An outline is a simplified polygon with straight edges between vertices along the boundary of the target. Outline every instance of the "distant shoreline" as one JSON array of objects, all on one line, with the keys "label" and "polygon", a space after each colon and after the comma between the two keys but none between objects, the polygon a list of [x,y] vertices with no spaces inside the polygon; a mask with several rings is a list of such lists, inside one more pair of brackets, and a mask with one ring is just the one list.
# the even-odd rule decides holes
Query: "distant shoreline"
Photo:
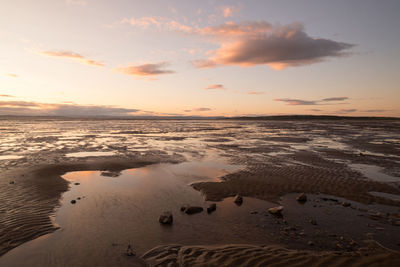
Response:
[{"label": "distant shoreline", "polygon": [[209,117],[197,116],[129,116],[125,117],[109,116],[31,116],[9,115],[0,115],[0,120],[16,119],[20,119],[22,120],[26,119],[33,120],[31,119],[40,120],[58,120],[62,119],[73,120],[252,120],[250,121],[259,120],[327,120],[396,120],[400,120],[400,117],[390,117],[368,116],[346,116],[324,115],[283,115],[261,116],[243,116],[231,117],[213,116]]}]

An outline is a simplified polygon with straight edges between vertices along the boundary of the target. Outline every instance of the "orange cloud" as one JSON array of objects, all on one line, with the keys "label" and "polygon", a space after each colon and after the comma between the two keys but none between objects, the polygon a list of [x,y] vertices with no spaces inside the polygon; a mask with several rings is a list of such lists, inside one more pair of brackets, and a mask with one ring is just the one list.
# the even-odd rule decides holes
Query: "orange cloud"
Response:
[{"label": "orange cloud", "polygon": [[207,87],[203,89],[208,90],[215,90],[213,89],[220,90],[225,90],[226,88],[221,84],[212,84]]},{"label": "orange cloud", "polygon": [[12,73],[7,73],[4,75],[15,78],[19,77],[19,75]]},{"label": "orange cloud", "polygon": [[237,7],[233,6],[224,6],[226,7],[221,7],[222,14],[224,18],[232,17],[238,13],[239,11],[239,9]]},{"label": "orange cloud", "polygon": [[117,68],[116,70],[120,72],[128,75],[143,76],[154,76],[162,74],[167,74],[174,73],[174,71],[170,70],[166,70],[165,67],[169,64],[165,62],[159,62],[161,63],[150,64],[150,63],[146,64],[129,66]]},{"label": "orange cloud", "polygon": [[64,58],[69,59],[76,60],[84,64],[95,66],[101,66],[101,67],[105,66],[105,64],[91,59],[89,59],[77,53],[68,51],[39,51],[38,53],[42,55],[53,57]]},{"label": "orange cloud", "polygon": [[155,27],[160,30],[169,31],[177,31],[182,32],[189,33],[193,31],[193,27],[178,22],[178,21],[163,17],[156,17],[148,16],[150,17],[132,18],[124,18],[124,19],[120,21],[120,23],[125,24],[129,24],[132,26],[140,27],[146,29],[152,26]]},{"label": "orange cloud", "polygon": [[[274,69],[279,70],[289,67],[311,64],[322,61],[330,57],[338,57],[346,55],[346,51],[355,45],[334,41],[329,39],[315,38],[311,37],[305,32],[302,24],[296,23],[282,26],[278,25],[273,26],[265,21],[251,22],[237,24],[232,22],[223,24],[219,26],[207,27],[198,31],[199,33],[214,36],[220,47],[215,51],[215,55],[207,59],[193,61],[196,62],[213,62],[214,66],[221,65],[233,65],[244,66],[267,65]],[[208,67],[213,66],[210,64],[192,64],[196,67]]]}]

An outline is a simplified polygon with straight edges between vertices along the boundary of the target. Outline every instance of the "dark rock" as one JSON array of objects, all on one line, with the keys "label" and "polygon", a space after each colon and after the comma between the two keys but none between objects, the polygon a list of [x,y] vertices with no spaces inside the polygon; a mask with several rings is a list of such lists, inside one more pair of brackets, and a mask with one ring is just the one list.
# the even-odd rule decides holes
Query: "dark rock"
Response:
[{"label": "dark rock", "polygon": [[315,219],[311,219],[310,222],[312,225],[317,225],[317,221]]},{"label": "dark rock", "polygon": [[253,211],[251,212],[249,213],[251,214],[258,214],[258,211]]},{"label": "dark rock", "polygon": [[308,244],[310,246],[314,246],[314,242],[312,241],[308,241],[307,245]]},{"label": "dark rock", "polygon": [[351,205],[351,203],[347,202],[343,202],[342,205],[344,207],[350,207]]},{"label": "dark rock", "polygon": [[71,204],[75,204],[76,202],[76,200],[71,200]]},{"label": "dark rock", "polygon": [[238,195],[237,195],[234,200],[234,203],[238,205],[238,206],[242,205],[243,201],[243,200],[242,196]]},{"label": "dark rock", "polygon": [[81,185],[79,184],[81,183],[78,182],[74,183],[74,185]]},{"label": "dark rock", "polygon": [[325,201],[329,201],[338,202],[338,200],[337,199],[322,197],[324,198],[320,198]]},{"label": "dark rock", "polygon": [[302,193],[298,196],[297,196],[296,200],[299,202],[303,202],[303,203],[307,201],[307,197],[305,193]]},{"label": "dark rock", "polygon": [[126,251],[125,254],[125,255],[130,256],[135,256],[135,254],[132,249],[132,247],[129,243]]},{"label": "dark rock", "polygon": [[198,213],[203,211],[203,208],[198,206],[189,206],[183,211],[187,214],[193,214]]},{"label": "dark rock", "polygon": [[186,205],[184,207],[183,205],[180,209],[181,212],[183,212],[190,206]]},{"label": "dark rock", "polygon": [[207,207],[207,212],[210,213],[211,213],[216,210],[216,205],[217,204],[213,203],[208,206],[210,207]]},{"label": "dark rock", "polygon": [[268,211],[270,213],[276,215],[280,215],[283,210],[284,207],[282,206],[276,206],[278,207],[269,208]]},{"label": "dark rock", "polygon": [[77,200],[80,200],[81,198],[82,197],[78,197]]},{"label": "dark rock", "polygon": [[115,177],[113,178],[120,176],[121,174],[121,172],[117,171],[104,171],[99,175],[106,177]]},{"label": "dark rock", "polygon": [[14,181],[10,181],[9,184],[15,184],[15,182]]},{"label": "dark rock", "polygon": [[162,214],[161,214],[159,218],[159,222],[162,224],[172,224],[173,220],[173,216],[171,212],[167,211]]}]

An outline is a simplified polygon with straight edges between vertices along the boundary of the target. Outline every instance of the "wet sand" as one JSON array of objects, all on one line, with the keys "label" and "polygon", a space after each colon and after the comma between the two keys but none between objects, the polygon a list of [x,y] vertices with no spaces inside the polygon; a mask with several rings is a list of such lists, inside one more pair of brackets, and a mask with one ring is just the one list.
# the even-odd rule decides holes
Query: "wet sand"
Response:
[{"label": "wet sand", "polygon": [[[202,122],[153,123],[147,125],[143,122],[131,131],[129,123],[122,122],[97,124],[89,121],[87,131],[75,133],[72,126],[67,135],[49,131],[48,126],[38,123],[43,129],[37,137],[28,135],[21,140],[12,139],[15,134],[11,128],[3,137],[0,182],[0,266],[52,266],[56,265],[99,266],[121,265],[132,266],[165,262],[187,264],[263,265],[270,261],[278,265],[306,264],[315,260],[324,265],[365,264],[398,265],[399,258],[400,222],[399,209],[400,175],[399,122]],[[204,207],[217,202],[217,210],[210,215],[205,212],[189,216],[179,211],[181,205],[190,204]],[[173,227],[164,227],[158,223],[158,215],[169,209],[174,215]],[[283,217],[272,216],[267,209],[279,205],[284,205]],[[124,253],[128,243],[132,243],[137,256],[128,258]],[[296,196],[302,192],[307,193],[308,201],[303,204],[296,202]],[[244,196],[243,206],[233,204],[233,197],[237,194]],[[25,146],[34,152],[23,152]]]}]

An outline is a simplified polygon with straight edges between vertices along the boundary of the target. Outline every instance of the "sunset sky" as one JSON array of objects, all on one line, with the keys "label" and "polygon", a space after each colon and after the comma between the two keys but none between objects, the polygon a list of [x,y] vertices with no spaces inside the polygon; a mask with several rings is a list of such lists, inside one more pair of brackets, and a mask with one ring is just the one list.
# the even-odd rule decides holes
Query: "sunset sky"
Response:
[{"label": "sunset sky", "polygon": [[171,115],[232,116],[245,115],[318,114],[364,116],[400,116],[400,0],[375,1],[365,0],[221,1],[205,1],[63,0],[0,0],[0,115]]}]

